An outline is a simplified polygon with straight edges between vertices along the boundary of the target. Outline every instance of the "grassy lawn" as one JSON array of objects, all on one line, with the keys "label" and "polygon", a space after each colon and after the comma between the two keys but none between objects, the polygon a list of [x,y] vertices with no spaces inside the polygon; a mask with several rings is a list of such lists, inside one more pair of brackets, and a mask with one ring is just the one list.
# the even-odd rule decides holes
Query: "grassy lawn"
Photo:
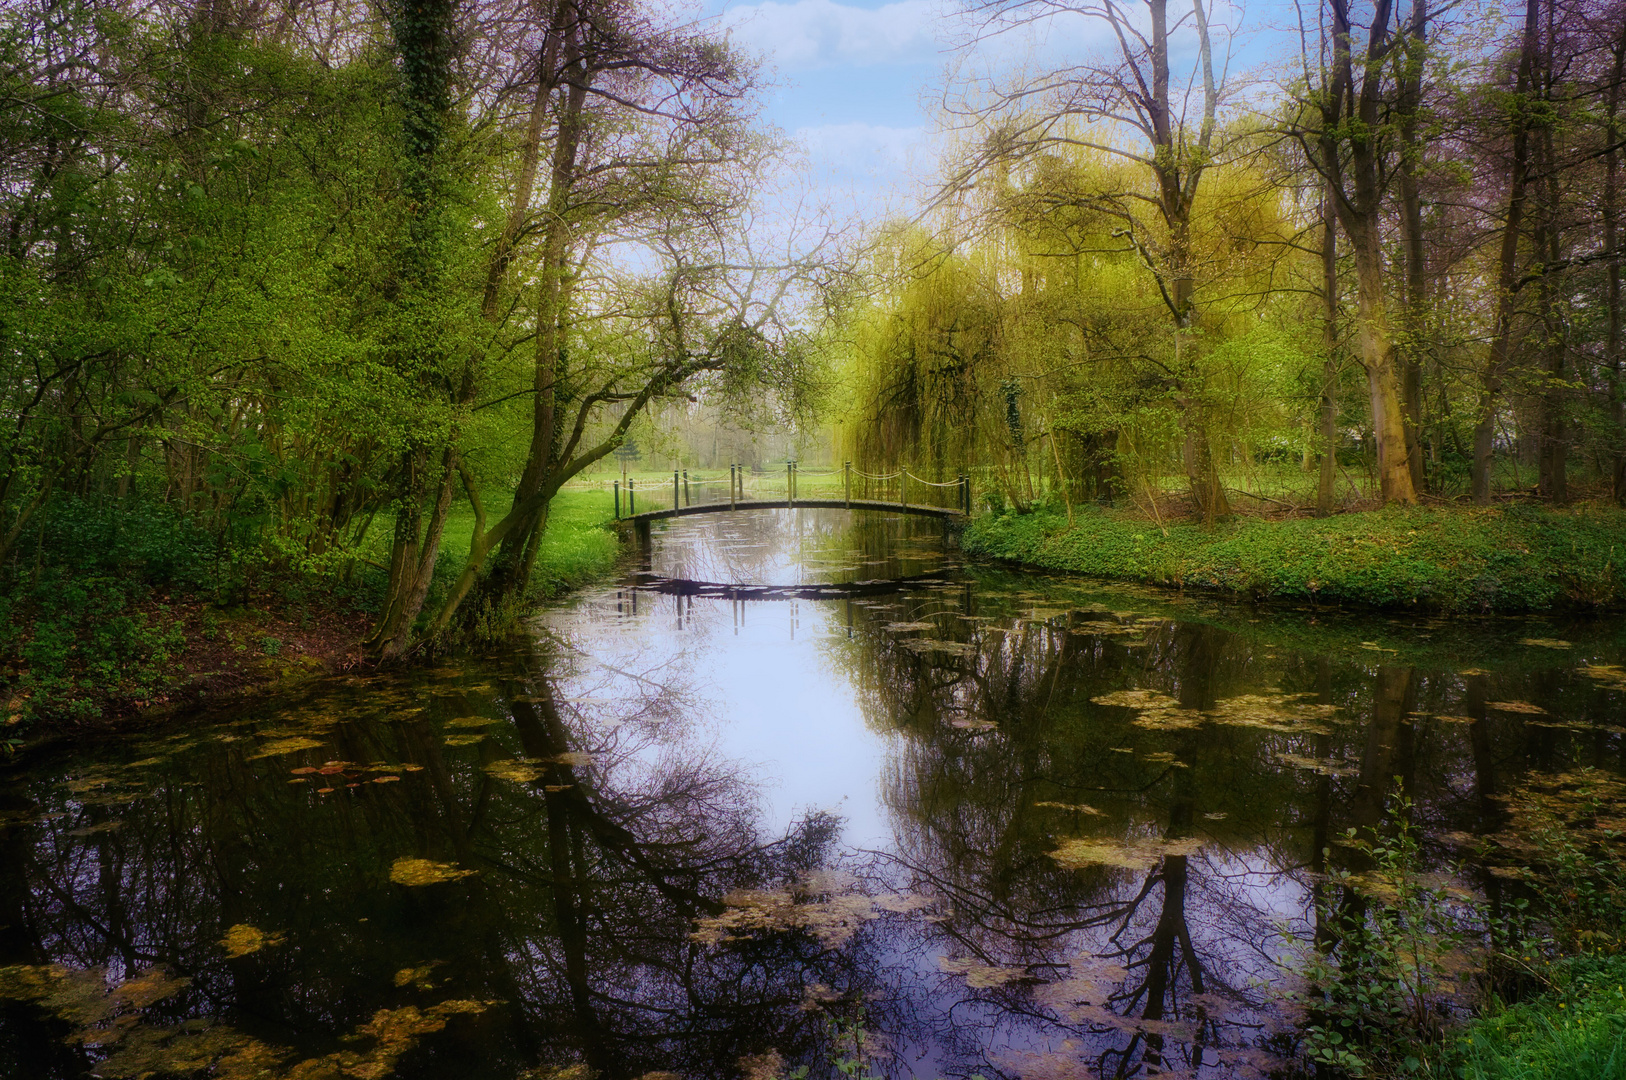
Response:
[{"label": "grassy lawn", "polygon": [[1098,507],[1075,511],[1075,525],[1055,512],[990,514],[971,523],[961,541],[968,554],[1111,579],[1214,590],[1255,599],[1287,599],[1454,612],[1532,612],[1570,608],[1616,608],[1626,604],[1626,512],[1611,507],[1562,511],[1516,505],[1502,509],[1393,508],[1321,518],[1274,521],[1238,519],[1210,528],[1176,522],[1161,530],[1155,523]]},{"label": "grassy lawn", "polygon": [[1603,959],[1578,957],[1559,962],[1552,973],[1557,987],[1547,994],[1476,1019],[1455,1036],[1453,1074],[1468,1080],[1624,1080],[1626,1074],[1626,956]]},{"label": "grassy lawn", "polygon": [[[551,502],[548,524],[542,539],[532,589],[542,598],[555,596],[610,574],[622,550],[614,531],[604,526],[613,516],[612,498],[608,490],[562,490]],[[473,537],[474,515],[465,502],[459,502],[449,514],[443,535],[441,559],[437,568],[437,586],[444,577],[447,583],[461,571]],[[489,503],[488,522],[495,520],[507,507],[508,497]]]}]

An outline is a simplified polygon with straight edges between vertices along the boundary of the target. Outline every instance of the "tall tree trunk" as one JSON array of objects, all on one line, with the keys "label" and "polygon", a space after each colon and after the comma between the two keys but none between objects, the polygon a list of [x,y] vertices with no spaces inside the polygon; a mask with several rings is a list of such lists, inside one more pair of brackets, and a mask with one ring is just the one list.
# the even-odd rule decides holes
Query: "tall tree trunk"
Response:
[{"label": "tall tree trunk", "polygon": [[[559,117],[551,165],[537,297],[532,429],[525,465],[513,497],[514,508],[531,501],[546,487],[556,467],[560,427],[557,420],[562,404],[558,394],[567,346],[565,340],[573,287],[568,210],[577,178],[579,152],[585,132],[585,107],[588,75],[575,43],[574,9],[561,4],[554,35],[563,40],[564,76],[558,80]],[[485,603],[499,605],[523,596],[533,570],[546,518],[544,507],[528,515],[504,539],[493,556],[489,571],[480,589]]]},{"label": "tall tree trunk", "polygon": [[1338,412],[1337,389],[1339,370],[1337,358],[1337,332],[1338,286],[1335,213],[1331,191],[1324,193],[1322,212],[1322,250],[1323,332],[1323,381],[1320,399],[1320,434],[1321,448],[1317,494],[1317,509],[1320,514],[1329,514],[1333,508],[1337,462],[1338,432]]},{"label": "tall tree trunk", "polygon": [[1384,289],[1381,242],[1376,215],[1360,215],[1348,231],[1351,239],[1356,273],[1358,335],[1361,360],[1367,374],[1372,425],[1376,444],[1376,468],[1382,502],[1415,503],[1416,495],[1406,451],[1405,417]]},{"label": "tall tree trunk", "polygon": [[1527,198],[1528,178],[1528,104],[1525,99],[1531,91],[1536,63],[1539,0],[1527,0],[1523,41],[1516,82],[1512,121],[1512,151],[1509,169],[1509,201],[1502,234],[1499,257],[1495,320],[1479,395],[1472,470],[1472,496],[1476,505],[1490,504],[1496,413],[1500,407],[1503,383],[1510,366],[1514,340],[1514,326],[1519,278],[1519,240]]},{"label": "tall tree trunk", "polygon": [[[1382,71],[1387,56],[1392,0],[1379,0],[1374,8],[1358,91],[1354,69],[1348,0],[1330,0],[1334,60],[1325,101],[1320,139],[1322,173],[1328,178],[1338,216],[1351,247],[1356,273],[1356,313],[1360,360],[1367,373],[1372,423],[1377,451],[1376,471],[1383,502],[1415,503],[1416,495],[1407,454],[1402,391],[1384,290],[1382,228],[1383,197],[1381,148],[1374,136],[1348,138],[1341,133],[1353,128],[1374,133],[1381,127]],[[1347,140],[1347,162],[1342,150]]]},{"label": "tall tree trunk", "polygon": [[1398,165],[1398,185],[1400,201],[1400,227],[1404,260],[1403,330],[1399,349],[1407,460],[1413,486],[1419,492],[1426,490],[1426,472],[1422,445],[1423,423],[1423,378],[1428,339],[1426,262],[1420,196],[1417,177],[1424,151],[1418,135],[1418,116],[1421,105],[1422,72],[1426,56],[1427,0],[1414,0],[1408,30],[1400,51],[1399,102],[1401,147]]},{"label": "tall tree trunk", "polygon": [[1607,96],[1605,135],[1605,181],[1601,206],[1604,251],[1611,253],[1606,268],[1606,360],[1610,381],[1612,493],[1616,503],[1626,507],[1626,387],[1623,383],[1621,294],[1622,290],[1621,261],[1614,253],[1618,244],[1619,182],[1619,102],[1622,82],[1626,75],[1626,26],[1613,46],[1611,74]]},{"label": "tall tree trunk", "polygon": [[1552,130],[1548,125],[1540,139],[1540,169],[1545,175],[1544,221],[1538,232],[1536,247],[1546,265],[1540,279],[1541,323],[1544,333],[1542,354],[1544,383],[1540,398],[1541,426],[1538,463],[1538,491],[1557,505],[1568,502],[1567,477],[1568,443],[1565,384],[1567,342],[1566,323],[1562,294],[1562,271],[1556,269],[1561,259],[1557,167]]},{"label": "tall tree trunk", "polygon": [[[450,100],[450,72],[454,6],[452,0],[392,0],[386,6],[400,64],[404,161],[401,184],[405,203],[412,208],[397,268],[397,303],[407,325],[398,347],[397,365],[429,395],[434,396],[444,352],[433,307],[444,279],[446,208],[441,159]],[[370,642],[381,659],[395,658],[407,650],[431,580],[450,501],[456,465],[455,445],[436,447],[421,440],[402,453],[389,581],[383,613]],[[432,508],[425,522],[424,504],[432,496]]]}]

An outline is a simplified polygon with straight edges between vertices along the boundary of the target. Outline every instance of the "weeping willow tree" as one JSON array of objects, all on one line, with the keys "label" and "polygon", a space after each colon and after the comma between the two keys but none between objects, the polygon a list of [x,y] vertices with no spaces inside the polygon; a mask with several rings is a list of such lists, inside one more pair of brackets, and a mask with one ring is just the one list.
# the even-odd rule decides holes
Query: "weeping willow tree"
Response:
[{"label": "weeping willow tree", "polygon": [[[1287,196],[1241,165],[1214,169],[1195,203],[1185,242],[1191,251],[1193,314],[1186,327],[1172,327],[1155,277],[1146,273],[1146,246],[1157,240],[1127,227],[1123,205],[1147,197],[1144,177],[1096,151],[1074,147],[1016,159],[1000,177],[923,225],[893,225],[880,233],[872,250],[872,293],[848,318],[843,343],[848,411],[841,429],[844,453],[863,469],[883,472],[904,464],[923,475],[975,474],[987,492],[1020,509],[1052,497],[1071,509],[1080,502],[1135,500],[1155,512],[1166,474],[1185,475],[1195,512],[1210,518],[1215,500],[1195,494],[1222,482],[1219,471],[1252,459],[1254,448],[1300,442],[1314,395],[1302,375],[1318,359],[1289,279],[1315,270],[1292,242],[1298,229]],[[1204,462],[1194,462],[1193,426],[1202,430]]]}]

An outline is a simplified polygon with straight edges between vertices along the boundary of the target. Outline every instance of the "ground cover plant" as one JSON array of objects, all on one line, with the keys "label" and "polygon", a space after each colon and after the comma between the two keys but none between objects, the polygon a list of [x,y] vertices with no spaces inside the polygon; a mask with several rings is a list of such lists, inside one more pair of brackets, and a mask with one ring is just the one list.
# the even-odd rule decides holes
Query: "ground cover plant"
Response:
[{"label": "ground cover plant", "polygon": [[975,555],[1114,579],[1226,592],[1254,599],[1306,601],[1463,613],[1543,611],[1559,608],[1616,609],[1626,603],[1626,513],[1611,507],[1555,511],[1537,507],[1478,509],[1393,508],[1317,519],[1278,520],[1240,519],[1207,527],[1185,521],[1165,524],[1098,507],[1067,516],[1056,510],[992,514],[977,519],[962,536],[963,549]]}]

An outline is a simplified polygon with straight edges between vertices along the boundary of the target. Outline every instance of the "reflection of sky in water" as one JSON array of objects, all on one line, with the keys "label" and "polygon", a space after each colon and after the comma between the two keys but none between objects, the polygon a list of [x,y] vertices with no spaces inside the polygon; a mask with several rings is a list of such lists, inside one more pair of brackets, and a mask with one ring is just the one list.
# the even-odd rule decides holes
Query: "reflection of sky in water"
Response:
[{"label": "reflection of sky in water", "polygon": [[[844,603],[800,600],[735,601],[665,595],[622,587],[598,591],[543,616],[543,624],[571,642],[586,657],[565,696],[582,693],[610,678],[609,686],[591,693],[612,696],[632,689],[615,671],[679,673],[696,703],[694,712],[721,758],[756,771],[763,795],[763,835],[782,834],[791,821],[808,811],[829,810],[846,818],[845,842],[855,848],[883,847],[892,835],[879,796],[879,777],[893,739],[866,726],[850,676],[837,670],[829,654],[829,639],[847,634]],[[933,520],[869,515],[863,525],[865,556],[855,556],[851,542],[855,516],[841,511],[781,510],[679,519],[655,530],[647,565],[663,577],[729,583],[779,584],[866,579],[934,571],[946,566],[939,524]]]}]

